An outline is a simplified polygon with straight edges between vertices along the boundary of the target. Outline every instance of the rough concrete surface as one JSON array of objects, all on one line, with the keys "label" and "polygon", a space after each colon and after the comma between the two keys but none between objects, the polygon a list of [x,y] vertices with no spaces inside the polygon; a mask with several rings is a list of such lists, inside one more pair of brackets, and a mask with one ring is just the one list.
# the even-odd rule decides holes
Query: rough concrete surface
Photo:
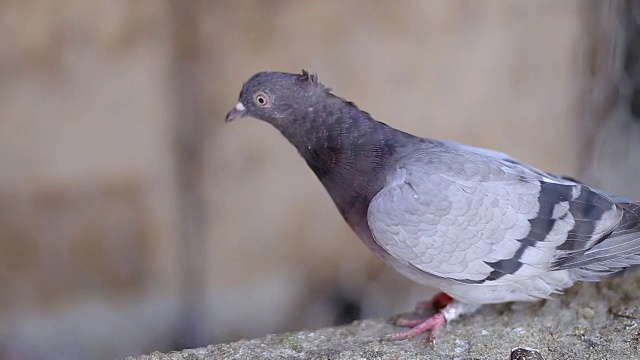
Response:
[{"label": "rough concrete surface", "polygon": [[[640,270],[594,284],[578,285],[555,299],[536,303],[517,303],[486,306],[476,313],[446,326],[432,344],[422,337],[396,342],[381,341],[382,336],[398,330],[387,319],[361,320],[348,325],[317,330],[286,333],[259,338],[164,354],[158,352],[128,359],[135,360],[290,359],[485,359],[629,359],[640,358]],[[515,347],[535,349],[540,352],[514,351]]]}]

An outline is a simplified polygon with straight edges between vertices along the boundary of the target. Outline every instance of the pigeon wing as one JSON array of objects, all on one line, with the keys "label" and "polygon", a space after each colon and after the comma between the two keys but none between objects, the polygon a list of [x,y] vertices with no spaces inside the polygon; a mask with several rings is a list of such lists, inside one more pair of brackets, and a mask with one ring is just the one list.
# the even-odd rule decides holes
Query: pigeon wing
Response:
[{"label": "pigeon wing", "polygon": [[610,234],[623,217],[621,208],[604,196],[580,184],[537,171],[514,160],[468,151],[433,152],[422,155],[412,155],[408,160],[400,161],[388,178],[385,186],[372,200],[368,208],[367,220],[375,241],[397,260],[434,276],[466,283],[481,283],[487,281],[509,281],[507,275],[523,278],[540,275],[553,269],[554,262],[564,257],[579,256]]}]

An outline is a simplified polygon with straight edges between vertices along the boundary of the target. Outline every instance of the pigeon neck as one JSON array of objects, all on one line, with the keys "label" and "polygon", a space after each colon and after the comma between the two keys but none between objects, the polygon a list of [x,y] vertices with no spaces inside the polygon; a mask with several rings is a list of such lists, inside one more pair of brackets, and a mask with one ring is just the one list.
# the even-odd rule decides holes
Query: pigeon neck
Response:
[{"label": "pigeon neck", "polygon": [[336,107],[332,113],[325,108],[319,113],[309,112],[306,119],[298,119],[298,124],[305,124],[306,129],[292,129],[295,133],[282,132],[291,141],[326,188],[344,217],[353,226],[354,221],[360,221],[365,216],[368,205],[375,194],[382,188],[389,158],[395,155],[397,142],[395,138],[399,132],[384,124],[374,120],[366,113],[349,103],[343,103],[341,107]]}]

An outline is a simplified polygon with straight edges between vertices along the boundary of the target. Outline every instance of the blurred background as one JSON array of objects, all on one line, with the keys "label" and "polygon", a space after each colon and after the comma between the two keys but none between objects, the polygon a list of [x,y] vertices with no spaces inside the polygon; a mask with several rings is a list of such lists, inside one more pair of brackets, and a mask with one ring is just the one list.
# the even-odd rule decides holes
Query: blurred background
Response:
[{"label": "blurred background", "polygon": [[0,0],[0,197],[0,359],[111,359],[159,350],[166,351],[255,337],[273,333],[341,324],[358,318],[381,317],[412,309],[415,301],[427,299],[434,290],[413,286],[373,257],[346,225],[319,182],[290,144],[272,127],[249,118],[224,126],[224,114],[234,106],[243,82],[260,70],[297,72],[304,68],[318,73],[320,81],[382,121],[417,135],[446,138],[500,150],[548,171],[578,177],[593,185],[640,200],[640,1],[557,0],[521,1],[493,0],[367,1],[304,1],[58,0]]}]

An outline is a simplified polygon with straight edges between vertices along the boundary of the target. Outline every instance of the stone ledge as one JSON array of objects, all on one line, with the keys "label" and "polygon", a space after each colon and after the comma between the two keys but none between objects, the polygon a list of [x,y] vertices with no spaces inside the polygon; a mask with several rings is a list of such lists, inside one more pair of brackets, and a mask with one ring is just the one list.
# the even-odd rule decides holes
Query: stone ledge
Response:
[{"label": "stone ledge", "polygon": [[[399,330],[383,319],[357,321],[348,325],[317,330],[270,335],[262,338],[162,354],[158,352],[137,357],[129,357],[128,360],[298,359],[437,359],[555,359],[627,359],[640,357],[640,271],[596,284],[579,285],[571,289],[567,294],[552,300],[530,304],[508,304],[482,307],[477,313],[447,325],[440,333],[434,343],[429,343],[422,337],[396,342],[388,342],[379,340],[385,335]],[[538,349],[540,354],[532,353],[522,357],[512,356],[512,348],[521,347]]]}]

